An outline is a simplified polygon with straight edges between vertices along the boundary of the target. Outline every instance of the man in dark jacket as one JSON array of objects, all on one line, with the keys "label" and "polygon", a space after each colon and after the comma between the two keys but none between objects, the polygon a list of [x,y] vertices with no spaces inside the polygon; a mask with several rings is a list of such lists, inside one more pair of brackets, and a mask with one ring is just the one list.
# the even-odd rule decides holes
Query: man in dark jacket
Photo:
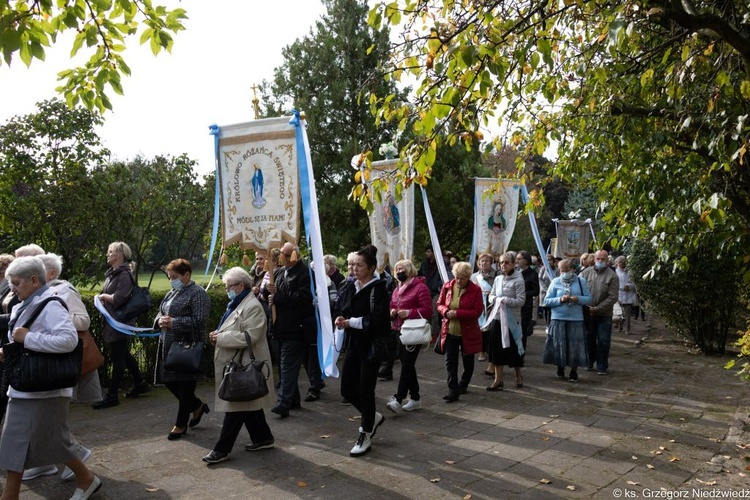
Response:
[{"label": "man in dark jacket", "polygon": [[275,280],[269,283],[264,292],[270,304],[274,304],[276,311],[276,319],[271,328],[273,333],[279,344],[280,356],[280,383],[277,396],[277,404],[271,411],[285,418],[289,415],[290,408],[299,407],[300,397],[298,382],[299,371],[306,354],[310,330],[315,323],[309,268],[300,260],[297,248],[287,241],[281,249],[281,258],[283,266],[276,271]]}]

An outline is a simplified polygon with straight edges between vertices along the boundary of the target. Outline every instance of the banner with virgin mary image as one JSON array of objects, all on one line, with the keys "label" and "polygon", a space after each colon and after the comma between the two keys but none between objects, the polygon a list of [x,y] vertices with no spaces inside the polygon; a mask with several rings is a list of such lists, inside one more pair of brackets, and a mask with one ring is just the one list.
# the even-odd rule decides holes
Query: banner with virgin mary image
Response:
[{"label": "banner with virgin mary image", "polygon": [[557,235],[554,247],[554,256],[561,258],[578,258],[584,253],[588,253],[590,238],[590,222],[573,220],[555,220],[556,230]]},{"label": "banner with virgin mary image", "polygon": [[[369,217],[370,223],[371,242],[378,250],[378,269],[381,273],[388,264],[391,272],[397,261],[405,259],[411,260],[413,255],[414,221],[414,189],[413,184],[401,191],[401,200],[397,199],[396,193],[397,185],[392,182],[382,194],[381,200],[372,199],[374,208]],[[371,180],[383,177],[396,168],[397,159],[372,162]]]},{"label": "banner with virgin mary image", "polygon": [[487,178],[475,178],[475,196],[474,245],[476,254],[489,253],[496,257],[507,250],[515,228],[518,210],[520,184],[518,180]]},{"label": "banner with virgin mary image", "polygon": [[280,246],[287,241],[297,244],[299,237],[300,205],[297,150],[295,140],[295,127],[289,123],[288,117],[266,119],[220,127],[218,131],[218,179],[221,196],[223,240],[225,247],[239,242],[242,248],[261,250]]}]

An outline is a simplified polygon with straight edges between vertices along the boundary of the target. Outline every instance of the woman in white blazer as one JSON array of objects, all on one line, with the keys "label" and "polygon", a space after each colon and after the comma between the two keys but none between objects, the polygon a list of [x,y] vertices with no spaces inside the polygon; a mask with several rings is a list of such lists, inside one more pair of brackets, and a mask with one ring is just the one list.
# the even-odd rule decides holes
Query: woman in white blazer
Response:
[{"label": "woman in white blazer", "polygon": [[246,451],[257,451],[273,448],[274,438],[265,418],[264,409],[269,409],[274,406],[276,399],[272,373],[267,380],[269,393],[263,397],[249,402],[228,402],[218,398],[218,390],[223,377],[223,369],[236,353],[240,352],[235,359],[239,360],[241,353],[243,366],[249,364],[250,360],[249,350],[246,342],[245,333],[251,337],[253,353],[256,360],[266,362],[270,369],[271,359],[266,336],[266,315],[260,303],[252,291],[252,277],[241,267],[234,267],[225,272],[223,279],[230,303],[217,329],[209,334],[209,341],[215,345],[214,359],[215,379],[215,410],[225,412],[221,434],[212,451],[202,458],[207,464],[216,464],[227,460],[243,424],[249,432],[251,443],[244,446]]}]

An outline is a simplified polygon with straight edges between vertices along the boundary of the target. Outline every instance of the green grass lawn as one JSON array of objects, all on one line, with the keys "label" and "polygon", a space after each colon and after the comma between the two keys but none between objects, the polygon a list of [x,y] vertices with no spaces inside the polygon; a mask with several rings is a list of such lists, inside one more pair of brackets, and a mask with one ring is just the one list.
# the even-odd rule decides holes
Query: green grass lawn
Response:
[{"label": "green grass lawn", "polygon": [[[156,291],[156,290],[167,291],[171,288],[168,277],[163,272],[157,272],[154,276],[149,289]],[[199,272],[195,272],[192,274],[192,278],[197,284],[202,285],[210,279],[211,275],[210,273],[204,280],[204,271]],[[151,274],[140,274],[138,278],[138,282],[140,286],[148,286],[151,279]],[[223,286],[217,272],[213,279],[212,288],[218,286]]]}]

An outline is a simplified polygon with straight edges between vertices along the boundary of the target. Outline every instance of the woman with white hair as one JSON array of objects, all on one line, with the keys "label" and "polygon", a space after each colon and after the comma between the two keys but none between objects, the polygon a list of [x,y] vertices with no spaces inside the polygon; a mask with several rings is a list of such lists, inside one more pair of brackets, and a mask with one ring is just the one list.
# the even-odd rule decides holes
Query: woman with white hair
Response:
[{"label": "woman with white hair", "polygon": [[[24,469],[64,462],[75,474],[76,490],[71,500],[87,499],[101,487],[101,480],[95,476],[76,455],[76,448],[71,439],[67,423],[69,401],[73,392],[72,388],[67,388],[36,392],[22,392],[10,386],[8,390],[9,402],[0,444],[0,469],[7,470],[6,483],[2,499],[18,499]],[[44,304],[35,320],[29,326],[24,326],[45,300],[52,295],[46,283],[46,272],[43,262],[37,257],[21,257],[14,260],[8,268],[7,273],[10,283],[21,302],[13,309],[8,334],[8,341],[23,344],[26,348],[41,352],[56,353],[66,353],[74,350],[78,342],[78,335],[68,312],[57,300]],[[0,358],[4,361],[4,352],[0,351]]]},{"label": "woman with white hair", "polygon": [[[65,302],[73,324],[79,335],[84,334],[90,335],[88,331],[90,324],[90,318],[78,292],[76,288],[67,281],[59,279],[62,269],[62,258],[53,252],[37,256],[44,263],[47,283],[50,295],[59,297]],[[98,371],[94,369],[86,373],[82,373],[78,385],[74,387],[72,400],[83,403],[91,403],[101,400],[101,387]],[[54,464],[49,466],[31,468],[24,471],[23,480],[29,480],[40,476],[56,474],[58,469]],[[71,433],[71,439],[74,444],[78,458],[85,462],[91,456],[91,450],[79,444]],[[70,468],[66,467],[60,478],[65,481],[73,478],[74,474]]]},{"label": "woman with white hair", "polygon": [[201,459],[210,465],[217,464],[228,459],[239,433],[244,425],[250,435],[251,443],[245,445],[245,451],[256,452],[274,447],[274,437],[266,421],[264,410],[274,407],[276,399],[272,372],[266,381],[270,393],[261,398],[245,402],[228,402],[219,398],[218,393],[223,377],[223,368],[236,355],[235,360],[245,365],[250,364],[251,360],[245,334],[250,336],[253,355],[257,361],[265,361],[270,367],[271,361],[266,335],[266,316],[260,303],[252,291],[253,281],[249,273],[240,267],[234,267],[225,272],[222,278],[229,298],[227,309],[219,323],[218,328],[209,334],[209,341],[215,345],[214,356],[215,382],[216,397],[214,402],[216,411],[224,411],[225,415],[219,439],[211,451]]}]

